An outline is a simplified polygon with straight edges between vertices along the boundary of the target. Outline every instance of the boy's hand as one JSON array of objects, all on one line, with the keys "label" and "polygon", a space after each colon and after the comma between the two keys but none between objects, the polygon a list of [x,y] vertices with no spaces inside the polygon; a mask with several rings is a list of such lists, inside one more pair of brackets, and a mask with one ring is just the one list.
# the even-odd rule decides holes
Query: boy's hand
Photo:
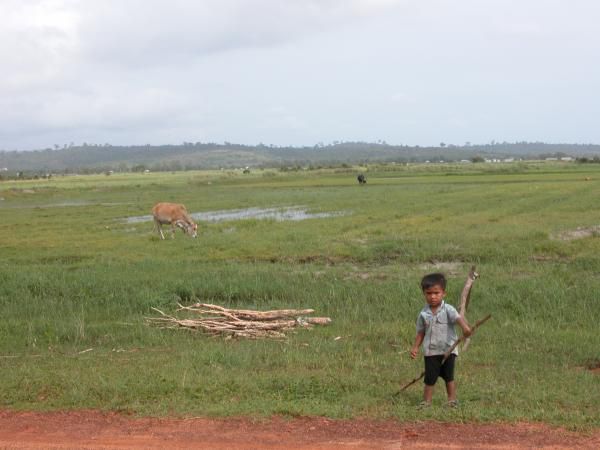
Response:
[{"label": "boy's hand", "polygon": [[412,359],[415,359],[418,354],[419,349],[417,348],[419,347],[412,347],[410,351],[410,355]]},{"label": "boy's hand", "polygon": [[463,334],[464,337],[468,337],[472,335],[472,330],[471,328],[466,321],[462,316],[459,316],[458,320],[457,321],[460,326],[462,330]]}]

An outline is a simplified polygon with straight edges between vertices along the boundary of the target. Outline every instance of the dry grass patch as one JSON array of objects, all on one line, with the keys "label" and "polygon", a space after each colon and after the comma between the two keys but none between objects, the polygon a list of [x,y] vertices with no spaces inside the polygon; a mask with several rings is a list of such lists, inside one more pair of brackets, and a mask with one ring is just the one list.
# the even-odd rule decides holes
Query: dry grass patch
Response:
[{"label": "dry grass patch", "polygon": [[586,238],[600,236],[600,224],[595,226],[585,227],[577,227],[576,229],[563,231],[551,237],[556,240],[568,241]]},{"label": "dry grass patch", "polygon": [[419,269],[428,272],[433,272],[435,271],[444,273],[448,276],[454,277],[462,273],[463,269],[464,263],[459,261],[439,261],[433,260],[419,265]]}]

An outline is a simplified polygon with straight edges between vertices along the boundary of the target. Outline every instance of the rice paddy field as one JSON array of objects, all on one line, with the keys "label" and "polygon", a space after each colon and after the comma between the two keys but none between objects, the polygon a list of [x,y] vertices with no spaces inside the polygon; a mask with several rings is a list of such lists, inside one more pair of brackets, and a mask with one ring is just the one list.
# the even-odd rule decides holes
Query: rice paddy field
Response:
[{"label": "rice paddy field", "polygon": [[[543,422],[584,430],[600,424],[600,169],[594,165],[525,162],[509,164],[429,165],[391,165],[299,171],[254,170],[249,175],[237,170],[55,177],[45,180],[0,182],[0,408],[18,410],[97,409],[156,416],[305,416],[428,419],[461,422]],[[432,409],[415,411],[423,393],[420,383],[395,396],[400,387],[422,372],[423,362],[409,357],[417,315],[424,303],[418,284],[423,274],[442,270],[449,279],[447,302],[458,306],[460,293],[471,264],[482,274],[474,285],[467,317],[471,323],[489,313],[493,318],[481,327],[457,362],[456,376],[461,407],[452,413],[443,407],[447,396],[438,382]],[[179,303],[186,305],[199,301],[231,308],[261,309],[314,308],[315,315],[331,317],[331,325],[290,333],[285,340],[222,339],[188,331],[150,327],[144,318],[157,316],[154,307],[171,314]],[[149,218],[151,206],[160,201],[184,203],[199,221],[197,240],[178,232],[174,239],[160,240]],[[366,173],[367,185],[358,186],[357,173]]]}]

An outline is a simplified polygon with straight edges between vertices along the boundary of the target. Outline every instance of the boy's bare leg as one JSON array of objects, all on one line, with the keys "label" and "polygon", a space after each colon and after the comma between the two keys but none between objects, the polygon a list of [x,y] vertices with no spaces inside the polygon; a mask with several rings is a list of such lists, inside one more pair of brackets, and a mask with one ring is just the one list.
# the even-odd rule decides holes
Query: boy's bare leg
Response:
[{"label": "boy's bare leg", "polygon": [[446,389],[449,403],[451,401],[455,401],[456,399],[456,385],[454,381],[449,381],[451,382],[446,382]]},{"label": "boy's bare leg", "polygon": [[433,394],[434,386],[425,385],[424,388],[424,402],[429,403],[431,403]]}]

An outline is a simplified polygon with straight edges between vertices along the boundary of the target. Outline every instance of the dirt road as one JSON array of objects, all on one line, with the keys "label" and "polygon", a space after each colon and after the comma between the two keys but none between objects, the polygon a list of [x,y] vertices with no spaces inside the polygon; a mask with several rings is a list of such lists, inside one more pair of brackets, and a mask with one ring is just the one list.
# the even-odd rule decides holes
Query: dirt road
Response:
[{"label": "dirt road", "polygon": [[399,423],[394,421],[350,420],[333,420],[321,418],[289,418],[275,417],[265,420],[254,420],[246,418],[213,419],[203,418],[175,419],[136,418],[118,414],[93,411],[77,411],[44,413],[0,411],[0,449],[132,449],[185,448],[220,449],[322,449],[405,449],[456,448],[515,449],[521,448],[550,449],[600,449],[600,428],[592,433],[580,434],[540,424],[443,424],[436,422]]}]

